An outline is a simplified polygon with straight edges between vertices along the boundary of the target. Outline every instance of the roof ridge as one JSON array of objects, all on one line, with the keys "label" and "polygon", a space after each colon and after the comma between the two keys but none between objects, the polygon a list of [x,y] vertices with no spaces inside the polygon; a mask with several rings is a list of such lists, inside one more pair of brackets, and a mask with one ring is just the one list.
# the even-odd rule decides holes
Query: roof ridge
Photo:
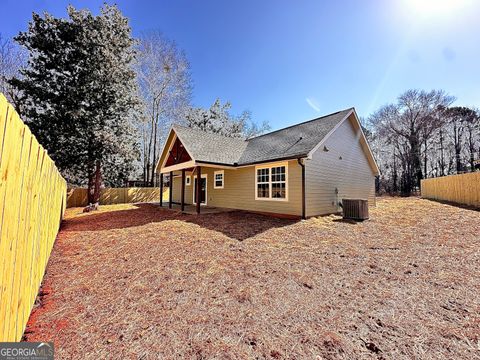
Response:
[{"label": "roof ridge", "polygon": [[201,132],[199,133],[205,134],[208,136],[219,137],[229,139],[244,141],[248,141],[246,139],[242,138],[235,137],[231,137],[224,135],[216,133],[209,132],[204,130],[183,125],[177,123],[173,123],[172,126],[173,128],[178,127],[192,131]]},{"label": "roof ridge", "polygon": [[308,120],[292,125],[279,129],[266,133],[250,138],[249,138],[245,141],[248,141],[262,137],[268,135],[294,127],[322,119],[342,112],[347,111],[354,109],[354,107],[349,108],[338,111],[312,119]]}]

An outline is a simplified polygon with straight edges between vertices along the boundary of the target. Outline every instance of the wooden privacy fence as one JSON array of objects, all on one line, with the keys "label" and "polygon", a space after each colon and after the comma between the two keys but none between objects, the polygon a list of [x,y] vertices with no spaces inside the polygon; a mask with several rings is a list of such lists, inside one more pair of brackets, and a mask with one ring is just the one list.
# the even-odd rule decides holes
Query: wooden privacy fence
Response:
[{"label": "wooden privacy fence", "polygon": [[[106,205],[126,203],[149,202],[159,202],[160,198],[160,189],[157,187],[151,187],[147,188],[107,188],[101,189],[100,196],[100,205]],[[83,207],[88,205],[87,189],[81,188],[76,188],[67,190],[67,207]],[[164,190],[163,198],[168,200],[168,194]]]},{"label": "wooden privacy fence", "polygon": [[478,207],[480,207],[480,172],[473,173],[468,173],[435,178],[425,179],[421,181],[421,196],[424,198],[436,200],[446,201]]},{"label": "wooden privacy fence", "polygon": [[23,123],[13,108],[0,92],[0,262],[0,341],[19,341],[22,336],[41,282],[63,215],[66,203],[66,183],[45,150]]}]

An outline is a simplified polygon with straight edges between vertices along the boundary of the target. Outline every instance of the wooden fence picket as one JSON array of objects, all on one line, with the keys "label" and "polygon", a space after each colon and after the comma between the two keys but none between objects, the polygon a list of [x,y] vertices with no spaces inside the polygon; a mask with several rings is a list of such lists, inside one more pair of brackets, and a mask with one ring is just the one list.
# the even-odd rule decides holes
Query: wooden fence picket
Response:
[{"label": "wooden fence picket", "polygon": [[[75,189],[67,191],[66,183],[50,157],[2,94],[0,94],[0,341],[19,341],[22,336],[37,294],[40,287],[62,218],[67,207],[87,205],[87,194],[85,189]],[[114,204],[136,202],[150,202],[159,200],[159,188],[112,188],[101,190],[101,204]],[[163,193],[164,199],[168,198],[168,191]]]},{"label": "wooden fence picket", "polygon": [[0,94],[0,341],[20,341],[46,268],[66,205],[66,183],[52,160],[2,94]]},{"label": "wooden fence picket", "polygon": [[435,200],[446,201],[478,207],[480,207],[480,172],[475,172],[456,175],[451,175],[442,177],[425,179],[421,181],[421,194],[423,198]]},{"label": "wooden fence picket", "polygon": [[[107,205],[127,203],[150,202],[159,202],[160,190],[158,187],[145,187],[143,188],[103,188],[100,192],[100,205]],[[76,188],[74,189],[69,189],[67,193],[67,207],[84,207],[88,205],[87,194],[87,189],[81,188]],[[166,202],[168,198],[168,187],[163,194],[163,198]]]}]

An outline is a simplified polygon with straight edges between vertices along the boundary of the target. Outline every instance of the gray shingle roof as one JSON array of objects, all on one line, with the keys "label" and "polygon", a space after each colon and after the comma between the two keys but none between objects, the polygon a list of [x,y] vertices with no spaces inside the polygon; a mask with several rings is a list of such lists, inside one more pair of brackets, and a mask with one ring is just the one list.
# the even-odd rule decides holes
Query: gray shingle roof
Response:
[{"label": "gray shingle roof", "polygon": [[282,129],[250,139],[246,148],[239,160],[239,164],[247,164],[255,162],[260,162],[306,155],[352,110],[348,109]]},{"label": "gray shingle roof", "polygon": [[207,133],[203,131],[177,125],[172,126],[178,136],[193,158],[197,161],[229,165],[242,165],[306,156],[338,123],[342,121],[353,108],[344,110],[315,119],[275,131],[246,140]]},{"label": "gray shingle roof", "polygon": [[232,165],[237,162],[247,146],[247,142],[243,139],[226,137],[221,135],[213,134],[200,130],[174,124],[173,128],[180,140],[184,145],[192,158],[198,161],[208,162],[222,164]]}]

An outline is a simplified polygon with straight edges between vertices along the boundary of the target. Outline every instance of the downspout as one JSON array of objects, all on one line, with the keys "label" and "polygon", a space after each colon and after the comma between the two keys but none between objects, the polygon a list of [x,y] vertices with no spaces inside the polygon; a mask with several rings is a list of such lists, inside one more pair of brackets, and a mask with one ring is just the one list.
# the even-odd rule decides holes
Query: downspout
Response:
[{"label": "downspout", "polygon": [[302,219],[306,219],[306,201],[305,182],[305,165],[302,158],[298,158],[297,160],[299,165],[302,167]]}]

